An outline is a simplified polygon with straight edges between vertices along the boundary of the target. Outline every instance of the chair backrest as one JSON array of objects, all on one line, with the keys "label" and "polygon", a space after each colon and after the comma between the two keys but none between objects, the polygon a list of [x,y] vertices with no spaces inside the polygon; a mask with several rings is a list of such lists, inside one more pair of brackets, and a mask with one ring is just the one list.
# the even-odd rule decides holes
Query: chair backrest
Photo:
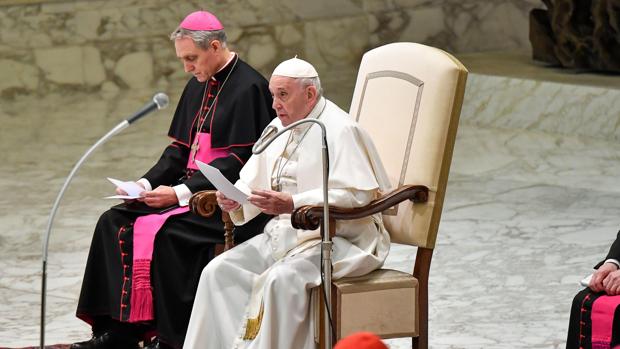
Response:
[{"label": "chair backrest", "polygon": [[415,43],[393,43],[368,51],[362,59],[353,96],[350,113],[370,135],[373,140],[394,188],[406,184],[426,185],[429,189],[429,200],[421,205],[406,201],[382,214],[393,241],[428,248],[434,248],[439,223],[465,87],[467,69],[453,56],[439,49]]}]

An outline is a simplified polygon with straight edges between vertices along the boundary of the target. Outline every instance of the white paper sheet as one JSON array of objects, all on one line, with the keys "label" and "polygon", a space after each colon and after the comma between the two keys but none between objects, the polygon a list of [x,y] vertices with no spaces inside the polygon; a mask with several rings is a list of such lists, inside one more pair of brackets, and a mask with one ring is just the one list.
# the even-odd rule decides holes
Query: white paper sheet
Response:
[{"label": "white paper sheet", "polygon": [[246,204],[249,202],[247,200],[248,196],[237,188],[229,181],[224,177],[218,169],[200,161],[196,160],[196,164],[197,164],[200,170],[215,187],[227,197],[241,204]]},{"label": "white paper sheet", "polygon": [[580,281],[580,285],[585,287],[589,287],[590,282],[592,278],[593,274],[590,274]]},{"label": "white paper sheet", "polygon": [[135,182],[131,181],[123,181],[108,177],[106,178],[117,187],[125,191],[128,195],[113,195],[104,198],[107,199],[135,199],[140,198],[142,193],[145,191],[144,188]]}]

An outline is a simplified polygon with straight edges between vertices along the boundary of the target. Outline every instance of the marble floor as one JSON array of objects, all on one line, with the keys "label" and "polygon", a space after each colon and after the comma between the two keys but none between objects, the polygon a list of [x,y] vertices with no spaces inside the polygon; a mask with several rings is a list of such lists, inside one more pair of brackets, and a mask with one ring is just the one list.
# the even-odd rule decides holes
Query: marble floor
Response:
[{"label": "marble floor", "polygon": [[[503,127],[470,122],[470,109],[464,108],[457,139],[442,220],[430,277],[430,347],[437,349],[476,348],[564,348],[571,297],[580,289],[578,282],[605,253],[619,228],[620,196],[620,145],[617,139],[541,131],[535,128]],[[20,96],[0,102],[0,155],[0,209],[3,213],[0,217],[0,347],[20,347],[39,344],[41,240],[52,203],[70,168],[88,146],[152,95],[152,91],[137,91],[130,95],[92,96],[82,92],[41,96]],[[112,203],[101,198],[114,190],[104,177],[134,179],[155,161],[167,140],[165,136],[171,113],[170,109],[150,116],[115,138],[95,153],[81,170],[68,191],[58,213],[50,243],[46,343],[68,343],[90,336],[90,328],[73,316],[92,230],[98,215]],[[386,265],[401,270],[411,270],[416,249],[394,245]],[[408,340],[397,339],[387,341],[392,349],[408,348]],[[472,70],[471,79],[482,79],[490,72]],[[346,96],[337,96],[336,100],[346,109]],[[181,91],[173,85],[168,91]]]}]

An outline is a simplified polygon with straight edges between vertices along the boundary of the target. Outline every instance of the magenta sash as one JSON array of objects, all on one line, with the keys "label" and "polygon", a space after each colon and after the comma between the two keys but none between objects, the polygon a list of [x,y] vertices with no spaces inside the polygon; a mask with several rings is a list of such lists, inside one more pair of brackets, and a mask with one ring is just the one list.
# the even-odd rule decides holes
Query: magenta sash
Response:
[{"label": "magenta sash", "polygon": [[[153,299],[151,287],[150,269],[155,237],[158,232],[170,216],[181,214],[189,211],[189,207],[180,207],[173,210],[160,214],[153,214],[140,217],[135,221],[133,228],[133,254],[132,277],[129,322],[136,322],[154,320],[154,315]],[[186,167],[194,170],[198,169],[194,160],[198,160],[208,163],[215,159],[228,156],[228,152],[224,150],[211,148],[211,137],[209,133],[199,133],[198,137],[198,151],[194,159],[194,150],[190,151],[190,156]]]},{"label": "magenta sash", "polygon": [[610,349],[615,309],[620,305],[620,296],[601,296],[595,300],[592,306],[591,316],[592,330],[591,339],[592,349]]},{"label": "magenta sash", "polygon": [[180,207],[162,214],[154,214],[138,217],[134,225],[133,232],[133,239],[134,243],[133,254],[132,277],[132,289],[130,299],[130,309],[129,322],[133,322],[146,321],[154,319],[154,314],[152,293],[150,279],[150,265],[152,257],[155,235],[170,216],[187,212],[189,207]]}]

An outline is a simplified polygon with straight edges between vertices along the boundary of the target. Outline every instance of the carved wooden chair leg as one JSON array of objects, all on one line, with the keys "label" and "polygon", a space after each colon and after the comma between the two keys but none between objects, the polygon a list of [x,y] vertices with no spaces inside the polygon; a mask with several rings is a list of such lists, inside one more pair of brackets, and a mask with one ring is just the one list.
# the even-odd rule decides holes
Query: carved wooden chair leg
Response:
[{"label": "carved wooden chair leg", "polygon": [[225,232],[224,237],[225,242],[224,245],[224,251],[228,250],[234,247],[234,236],[233,231],[234,225],[231,219],[229,214],[226,212],[222,212],[222,220],[224,223],[224,228]]},{"label": "carved wooden chair leg", "polygon": [[[219,208],[214,190],[207,190],[196,193],[192,196],[189,203],[190,208],[194,213],[203,217],[211,217]],[[234,247],[234,236],[233,231],[234,225],[228,213],[222,211],[221,218],[224,224],[224,228],[225,232],[224,237],[224,245],[220,244],[216,244],[215,249],[215,254],[217,255],[233,247]]]}]

